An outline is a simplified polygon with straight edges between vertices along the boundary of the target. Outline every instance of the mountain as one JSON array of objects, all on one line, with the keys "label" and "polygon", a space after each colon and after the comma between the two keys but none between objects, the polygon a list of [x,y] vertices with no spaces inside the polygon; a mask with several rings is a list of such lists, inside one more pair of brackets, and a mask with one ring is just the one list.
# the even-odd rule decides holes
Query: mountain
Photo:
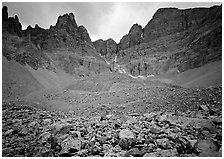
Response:
[{"label": "mountain", "polygon": [[[30,25],[24,30],[22,30],[22,26],[17,15],[14,17],[8,17],[8,9],[5,5],[2,9],[2,48],[3,62],[3,87],[5,94],[3,97],[8,98],[15,98],[16,96],[20,97],[28,94],[33,91],[45,88],[64,87],[71,83],[72,79],[78,79],[81,77],[96,76],[101,73],[106,72],[110,72],[109,68],[110,68],[98,53],[91,40],[87,31],[84,26],[78,26],[75,20],[75,16],[72,13],[59,16],[56,24],[48,29],[44,29],[36,25],[33,29]],[[19,84],[21,87],[18,88]]]},{"label": "mountain", "polygon": [[78,26],[72,13],[59,16],[56,24],[45,30],[37,25],[33,28],[29,26],[23,31],[18,16],[8,18],[8,9],[4,6],[2,10],[2,116],[2,156],[9,157],[126,157],[222,157],[222,151],[222,18],[221,6],[216,6],[209,8],[198,8],[182,10],[175,8],[163,8],[159,9],[145,27],[135,24],[131,28],[127,35],[124,35],[118,44],[113,39],[92,41],[84,26]]},{"label": "mountain", "polygon": [[[34,64],[35,63],[42,62],[43,58],[48,61],[49,67],[55,67],[59,68],[63,70],[67,73],[72,74],[83,76],[93,74],[97,74],[103,71],[109,70],[105,63],[99,55],[92,43],[90,38],[88,32],[84,26],[78,26],[75,20],[75,16],[72,13],[59,16],[56,25],[52,26],[48,29],[43,29],[37,25],[33,28],[29,25],[26,30],[21,30],[21,25],[17,16],[14,17],[16,18],[8,17],[7,9],[4,5],[3,10],[3,43],[8,43],[12,42],[11,44],[4,45],[3,48],[6,49],[3,53],[6,57],[14,59],[15,60],[32,65],[33,63],[36,70],[40,64]],[[22,53],[11,56],[12,52],[11,48],[6,47],[13,43],[12,40],[18,40],[14,43],[18,43],[14,49],[23,49]],[[29,62],[27,58],[28,52],[33,55],[38,57],[33,58],[38,60],[34,62]],[[20,36],[15,38],[11,35],[8,37],[13,39],[5,39],[7,33]],[[29,47],[32,51],[36,50],[35,54],[29,52]]]},{"label": "mountain", "polygon": [[[124,35],[116,47],[115,43],[110,43],[100,40],[93,42],[98,51],[105,56],[108,61],[116,57],[118,62],[129,73],[134,76],[142,75],[146,76],[151,74],[156,75],[161,75],[175,69],[179,72],[183,72],[192,69],[197,68],[209,63],[216,61],[221,60],[222,52],[222,6],[214,6],[210,8],[200,8],[186,9],[182,10],[177,8],[159,8],[153,17],[144,28],[137,24],[133,25],[127,35]],[[114,48],[112,53],[111,49],[106,50],[103,48]]]},{"label": "mountain", "polygon": [[[46,88],[51,88],[56,86],[61,88],[66,87],[71,83],[73,79],[100,77],[104,74],[109,77],[108,74],[115,72],[129,76],[130,79],[157,80],[183,86],[205,86],[220,85],[221,65],[218,64],[222,57],[222,13],[221,6],[215,6],[208,8],[200,8],[186,9],[182,10],[177,8],[159,8],[153,17],[144,28],[138,24],[134,24],[130,29],[127,35],[123,36],[118,44],[112,39],[105,40],[100,39],[96,41],[92,42],[87,30],[84,26],[79,26],[76,21],[74,13],[65,14],[58,17],[56,24],[48,29],[41,28],[36,24],[34,28],[29,25],[24,31],[17,15],[14,17],[8,17],[8,9],[5,5],[2,9],[2,51],[4,64],[3,69],[3,76],[4,76],[3,85],[7,92],[14,92],[11,90],[17,90],[17,85],[11,84],[17,76],[12,69],[18,63],[24,67],[18,67],[18,73],[30,72],[23,76],[29,76],[29,79],[34,79],[36,87],[30,84],[31,90]],[[220,71],[211,71],[214,69],[208,69],[208,71],[202,71],[206,77],[212,75],[212,78],[207,78],[202,80],[207,80],[206,85],[200,84],[202,82],[192,82],[198,79],[202,79],[200,71],[209,66]],[[190,78],[186,78],[187,74],[195,74]],[[4,75],[11,71],[13,76]],[[64,85],[63,80],[69,81]],[[28,93],[33,91],[24,91]],[[14,97],[19,94],[15,93]],[[190,85],[185,83],[191,83]]]}]

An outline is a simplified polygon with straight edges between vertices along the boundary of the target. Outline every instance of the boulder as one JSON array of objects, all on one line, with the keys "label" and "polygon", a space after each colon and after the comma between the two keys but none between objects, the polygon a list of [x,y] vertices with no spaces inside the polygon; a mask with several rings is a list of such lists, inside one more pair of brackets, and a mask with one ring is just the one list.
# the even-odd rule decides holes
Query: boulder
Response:
[{"label": "boulder", "polygon": [[219,152],[218,146],[210,139],[206,139],[208,140],[200,140],[196,142],[194,146],[194,150],[200,155],[198,156],[205,157],[216,157],[218,150]]},{"label": "boulder", "polygon": [[120,139],[124,139],[135,138],[135,137],[134,133],[130,130],[128,129],[124,129],[119,132],[119,137]]}]

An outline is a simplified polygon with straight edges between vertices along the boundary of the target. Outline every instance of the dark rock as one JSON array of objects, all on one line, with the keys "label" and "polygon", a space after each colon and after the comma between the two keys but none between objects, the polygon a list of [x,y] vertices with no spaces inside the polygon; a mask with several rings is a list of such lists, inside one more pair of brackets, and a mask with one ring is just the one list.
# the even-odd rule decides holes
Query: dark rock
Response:
[{"label": "dark rock", "polygon": [[67,153],[71,151],[79,151],[81,148],[81,141],[79,139],[75,139],[71,137],[66,138],[63,142],[62,140],[61,146],[62,148],[61,153]]},{"label": "dark rock", "polygon": [[101,151],[102,151],[101,147],[95,145],[92,149],[92,154],[95,155],[100,155]]},{"label": "dark rock", "polygon": [[131,149],[125,153],[124,157],[128,157],[132,156],[137,157],[142,157],[142,153],[140,152],[138,148],[133,148]]},{"label": "dark rock", "polygon": [[16,17],[8,17],[8,8],[5,6],[3,6],[2,11],[2,28],[3,32],[7,31],[12,34],[15,34],[21,37],[22,37],[22,26],[17,15],[14,16]]},{"label": "dark rock", "polygon": [[113,59],[117,54],[117,48],[118,50],[117,46],[118,47],[116,42],[112,39],[109,39],[105,41],[101,39],[98,40],[93,42],[94,45],[97,51],[101,56],[105,56],[106,59],[109,60]]},{"label": "dark rock", "polygon": [[147,153],[152,153],[155,148],[155,145],[153,144],[148,144],[150,145],[144,146],[141,150],[141,154],[143,155]]},{"label": "dark rock", "polygon": [[177,150],[179,154],[187,153],[191,153],[193,150],[191,144],[187,139],[183,137],[180,137],[175,139],[176,144],[175,147]]},{"label": "dark rock", "polygon": [[200,105],[199,108],[199,110],[209,111],[208,107],[205,105]]},{"label": "dark rock", "polygon": [[202,157],[204,156],[205,158],[205,156],[208,157],[208,156],[213,157],[211,156],[215,157],[217,152],[219,151],[218,146],[215,144],[214,144],[212,140],[208,139],[206,140],[200,140],[194,145],[194,149],[197,154]]},{"label": "dark rock", "polygon": [[178,153],[176,149],[172,149],[168,150],[159,150],[155,152],[151,153],[147,153],[142,157],[177,157],[178,155]]},{"label": "dark rock", "polygon": [[36,156],[41,157],[54,157],[54,155],[53,151],[48,149],[44,147],[40,147],[39,150],[39,154]]},{"label": "dark rock", "polygon": [[8,8],[5,6],[3,6],[2,11],[2,19],[3,21],[8,20]]},{"label": "dark rock", "polygon": [[170,143],[169,139],[165,138],[161,138],[163,139],[157,139],[156,141],[158,145],[164,149],[171,149],[172,147],[171,143]]},{"label": "dark rock", "polygon": [[152,126],[149,131],[154,134],[160,134],[162,131],[160,127],[156,126]]},{"label": "dark rock", "polygon": [[119,146],[123,149],[121,150],[125,150],[130,149],[130,148],[135,146],[137,141],[136,139],[132,138],[126,139],[128,138],[123,138],[125,139],[120,139],[119,144]]},{"label": "dark rock", "polygon": [[118,45],[119,50],[123,50],[129,48],[133,46],[138,45],[141,43],[143,36],[143,30],[141,26],[142,25],[134,24],[131,28],[128,34],[122,37],[122,39],[121,39],[119,44]]}]

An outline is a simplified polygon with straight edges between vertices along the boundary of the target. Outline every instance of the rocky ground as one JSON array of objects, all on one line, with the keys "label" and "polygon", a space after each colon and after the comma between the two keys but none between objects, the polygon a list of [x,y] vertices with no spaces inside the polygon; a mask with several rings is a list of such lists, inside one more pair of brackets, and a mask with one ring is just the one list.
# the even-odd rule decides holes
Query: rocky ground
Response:
[{"label": "rocky ground", "polygon": [[[16,102],[3,102],[2,109],[2,155],[12,157],[21,156],[57,157],[73,156],[88,157],[92,156],[105,157],[169,157],[176,156],[183,157],[210,156],[215,157],[222,156],[222,134],[221,87],[213,88],[199,89],[198,94],[189,98],[190,93],[195,92],[189,88],[187,93],[178,94],[178,104],[185,103],[185,109],[170,109],[172,105],[162,102],[164,106],[157,109],[150,109],[150,111],[130,113],[124,109],[124,113],[119,113],[112,111],[105,113],[99,113],[95,112],[94,115],[78,116],[74,111],[66,112],[61,112],[42,110],[38,108],[32,107],[28,104],[24,104]],[[188,109],[186,103],[191,103],[192,107]],[[126,107],[131,107],[134,105],[126,105]],[[173,88],[172,92],[179,88]],[[170,94],[164,94],[167,98]],[[150,107],[150,103],[144,103]],[[177,96],[172,98],[176,100]],[[161,102],[163,99],[160,96]],[[102,108],[106,106],[102,105]]]}]

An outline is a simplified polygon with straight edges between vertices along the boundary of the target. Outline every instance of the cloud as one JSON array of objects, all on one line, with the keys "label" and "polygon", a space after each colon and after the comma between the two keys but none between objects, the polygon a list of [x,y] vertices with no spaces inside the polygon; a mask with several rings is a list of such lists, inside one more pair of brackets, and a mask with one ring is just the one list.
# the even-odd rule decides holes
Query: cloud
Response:
[{"label": "cloud", "polygon": [[109,13],[103,16],[102,20],[104,21],[98,26],[101,31],[97,34],[94,34],[91,39],[96,40],[98,36],[105,40],[109,38],[110,37],[116,41],[117,42],[119,42],[123,35],[127,34],[132,25],[136,23],[140,24],[144,26],[147,24],[147,23],[151,18],[156,9],[152,9],[155,8],[155,3],[115,3],[113,7]]}]

